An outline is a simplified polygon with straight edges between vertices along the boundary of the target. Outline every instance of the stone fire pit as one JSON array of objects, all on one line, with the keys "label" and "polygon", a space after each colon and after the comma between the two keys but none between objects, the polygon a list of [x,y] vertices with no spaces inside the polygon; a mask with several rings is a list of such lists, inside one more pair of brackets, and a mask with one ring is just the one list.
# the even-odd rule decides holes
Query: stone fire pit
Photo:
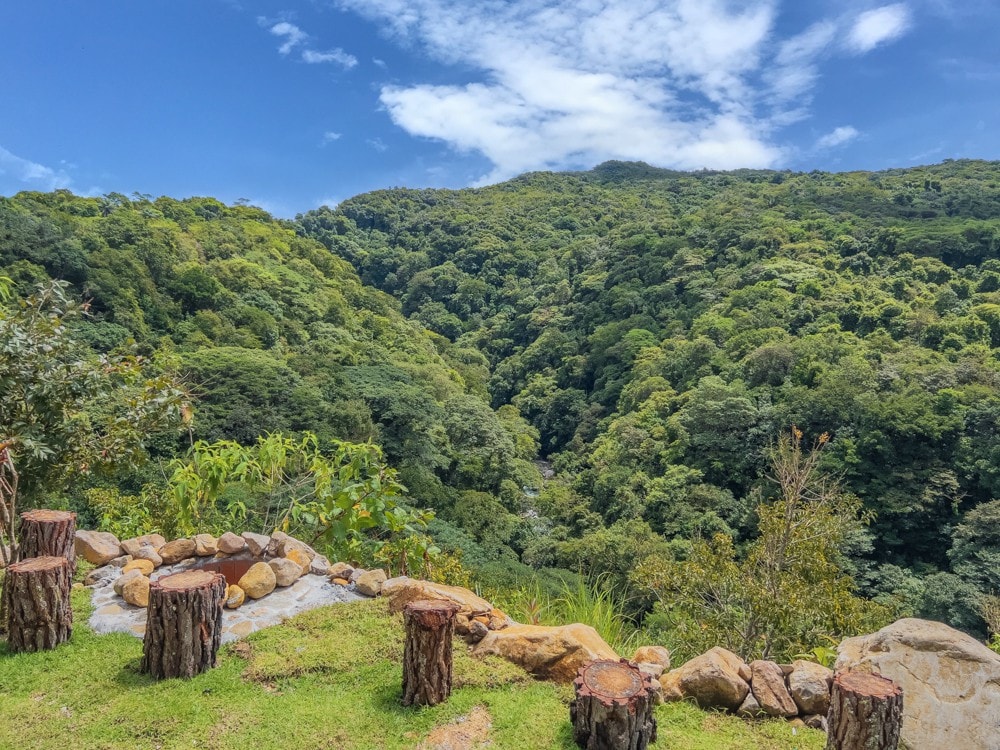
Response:
[{"label": "stone fire pit", "polygon": [[227,580],[226,608],[223,615],[223,642],[233,641],[306,610],[328,604],[349,602],[363,598],[356,590],[355,581],[367,574],[340,563],[334,566],[303,542],[281,532],[268,536],[246,532],[240,536],[228,532],[217,539],[207,534],[168,542],[160,535],[152,534],[119,542],[112,534],[82,530],[77,532],[77,554],[99,566],[87,576],[86,585],[91,586],[94,609],[88,624],[98,633],[125,632],[141,638],[145,634],[149,583],[163,576],[189,569],[206,569],[223,574]]}]

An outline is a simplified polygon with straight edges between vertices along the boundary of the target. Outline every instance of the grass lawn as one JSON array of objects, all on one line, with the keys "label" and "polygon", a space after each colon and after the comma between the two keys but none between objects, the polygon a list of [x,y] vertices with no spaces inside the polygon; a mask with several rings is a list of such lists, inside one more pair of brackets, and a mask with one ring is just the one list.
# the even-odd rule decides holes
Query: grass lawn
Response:
[{"label": "grass lawn", "polygon": [[[455,689],[448,703],[429,709],[404,709],[401,704],[402,623],[379,600],[316,609],[222,649],[217,668],[193,679],[154,682],[138,672],[142,641],[123,634],[97,636],[85,624],[90,611],[88,590],[73,593],[76,623],[71,641],[48,653],[12,655],[0,639],[0,748],[26,750],[127,750],[190,748],[255,750],[417,748],[434,729],[482,707],[491,719],[490,749],[574,748],[568,716],[571,689],[536,681],[505,661],[474,661],[456,641]],[[750,724],[723,714],[703,712],[685,703],[658,707],[659,747],[674,750],[821,749],[825,735],[778,721]]]}]

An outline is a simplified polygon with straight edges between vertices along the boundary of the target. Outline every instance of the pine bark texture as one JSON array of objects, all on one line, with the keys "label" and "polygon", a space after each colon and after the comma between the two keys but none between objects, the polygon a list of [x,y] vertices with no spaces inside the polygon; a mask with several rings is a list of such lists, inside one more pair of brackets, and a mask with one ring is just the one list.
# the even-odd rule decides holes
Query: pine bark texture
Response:
[{"label": "pine bark texture", "polygon": [[656,740],[657,725],[653,712],[655,695],[651,677],[645,674],[633,663],[624,659],[592,661],[581,667],[574,682],[576,697],[569,707],[574,740],[579,747],[588,750],[643,750]]},{"label": "pine bark texture", "polygon": [[864,672],[843,672],[834,677],[829,713],[826,750],[896,750],[899,744],[902,724],[903,696],[902,689],[886,678]]},{"label": "pine bark texture", "polygon": [[190,678],[215,666],[222,633],[222,619],[226,588],[225,578],[221,574],[206,571],[194,570],[166,576],[151,583],[141,666],[141,671],[159,679],[179,677]]},{"label": "pine bark texture", "polygon": [[450,697],[452,682],[454,622],[459,607],[453,602],[422,600],[407,604],[403,612],[406,632],[404,651],[403,678],[403,705],[437,705]]},{"label": "pine bark texture", "polygon": [[70,638],[72,631],[72,611],[70,599],[71,576],[67,559],[58,555],[32,558],[10,565],[7,570],[2,593],[2,610],[5,614],[8,650],[15,653],[52,649]]},{"label": "pine bark texture", "polygon": [[19,546],[18,553],[21,560],[37,557],[50,556],[65,557],[69,563],[71,577],[76,569],[75,539],[76,525],[76,513],[66,511],[44,510],[34,510],[20,514]]}]

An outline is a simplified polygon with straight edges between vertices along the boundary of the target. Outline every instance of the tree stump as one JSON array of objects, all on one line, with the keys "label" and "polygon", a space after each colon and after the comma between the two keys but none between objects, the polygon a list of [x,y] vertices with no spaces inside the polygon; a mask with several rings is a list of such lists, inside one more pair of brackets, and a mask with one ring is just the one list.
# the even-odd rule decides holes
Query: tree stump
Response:
[{"label": "tree stump", "polygon": [[66,511],[46,510],[42,509],[24,512],[20,514],[19,548],[18,553],[20,559],[24,560],[29,558],[47,556],[63,556],[69,561],[71,577],[76,569],[75,539],[76,525],[76,513]]},{"label": "tree stump", "polygon": [[189,570],[160,578],[150,584],[146,631],[144,637],[141,670],[157,679],[177,677],[190,678],[215,666],[218,648],[221,642],[223,606],[227,585],[222,574],[201,570]]},{"label": "tree stump", "polygon": [[438,705],[450,696],[452,680],[454,623],[459,606],[451,602],[432,600],[420,600],[406,605],[403,612],[406,631],[404,653],[403,676],[403,705]]},{"label": "tree stump", "polygon": [[833,682],[830,708],[828,714],[828,729],[826,750],[896,750],[899,744],[902,721],[903,698],[902,689],[886,678],[864,672],[844,672],[836,675]]},{"label": "tree stump", "polygon": [[5,614],[8,650],[17,653],[52,649],[70,638],[72,631],[72,611],[70,599],[71,577],[67,560],[60,556],[45,556],[32,558],[10,565],[7,570],[2,593],[2,609]]},{"label": "tree stump", "polygon": [[643,750],[656,740],[656,721],[653,714],[655,693],[651,683],[653,678],[645,674],[633,663],[623,660],[600,660],[589,662],[580,668],[573,684],[576,696],[570,706],[570,713],[574,740],[579,747],[588,750]]}]

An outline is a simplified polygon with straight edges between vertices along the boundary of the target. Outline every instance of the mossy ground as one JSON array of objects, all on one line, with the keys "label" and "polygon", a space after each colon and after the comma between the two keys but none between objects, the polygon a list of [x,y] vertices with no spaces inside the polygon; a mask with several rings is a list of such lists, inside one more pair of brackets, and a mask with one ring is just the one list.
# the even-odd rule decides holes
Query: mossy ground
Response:
[{"label": "mossy ground", "polygon": [[[404,709],[400,704],[401,686],[402,624],[379,600],[313,610],[221,650],[217,668],[194,679],[154,682],[138,672],[142,641],[123,634],[97,636],[85,625],[89,610],[89,591],[74,591],[76,624],[71,642],[47,653],[12,655],[0,640],[0,747],[27,750],[96,750],[198,748],[246,750],[414,748],[434,729],[483,705],[492,719],[491,749],[573,748],[567,707],[572,692],[567,688],[533,680],[516,667],[498,660],[474,661],[456,641],[455,689],[448,703],[429,709]],[[750,724],[723,714],[703,712],[690,705],[674,704],[658,708],[659,747],[681,750],[816,749],[823,747],[823,734],[777,722]]]}]

